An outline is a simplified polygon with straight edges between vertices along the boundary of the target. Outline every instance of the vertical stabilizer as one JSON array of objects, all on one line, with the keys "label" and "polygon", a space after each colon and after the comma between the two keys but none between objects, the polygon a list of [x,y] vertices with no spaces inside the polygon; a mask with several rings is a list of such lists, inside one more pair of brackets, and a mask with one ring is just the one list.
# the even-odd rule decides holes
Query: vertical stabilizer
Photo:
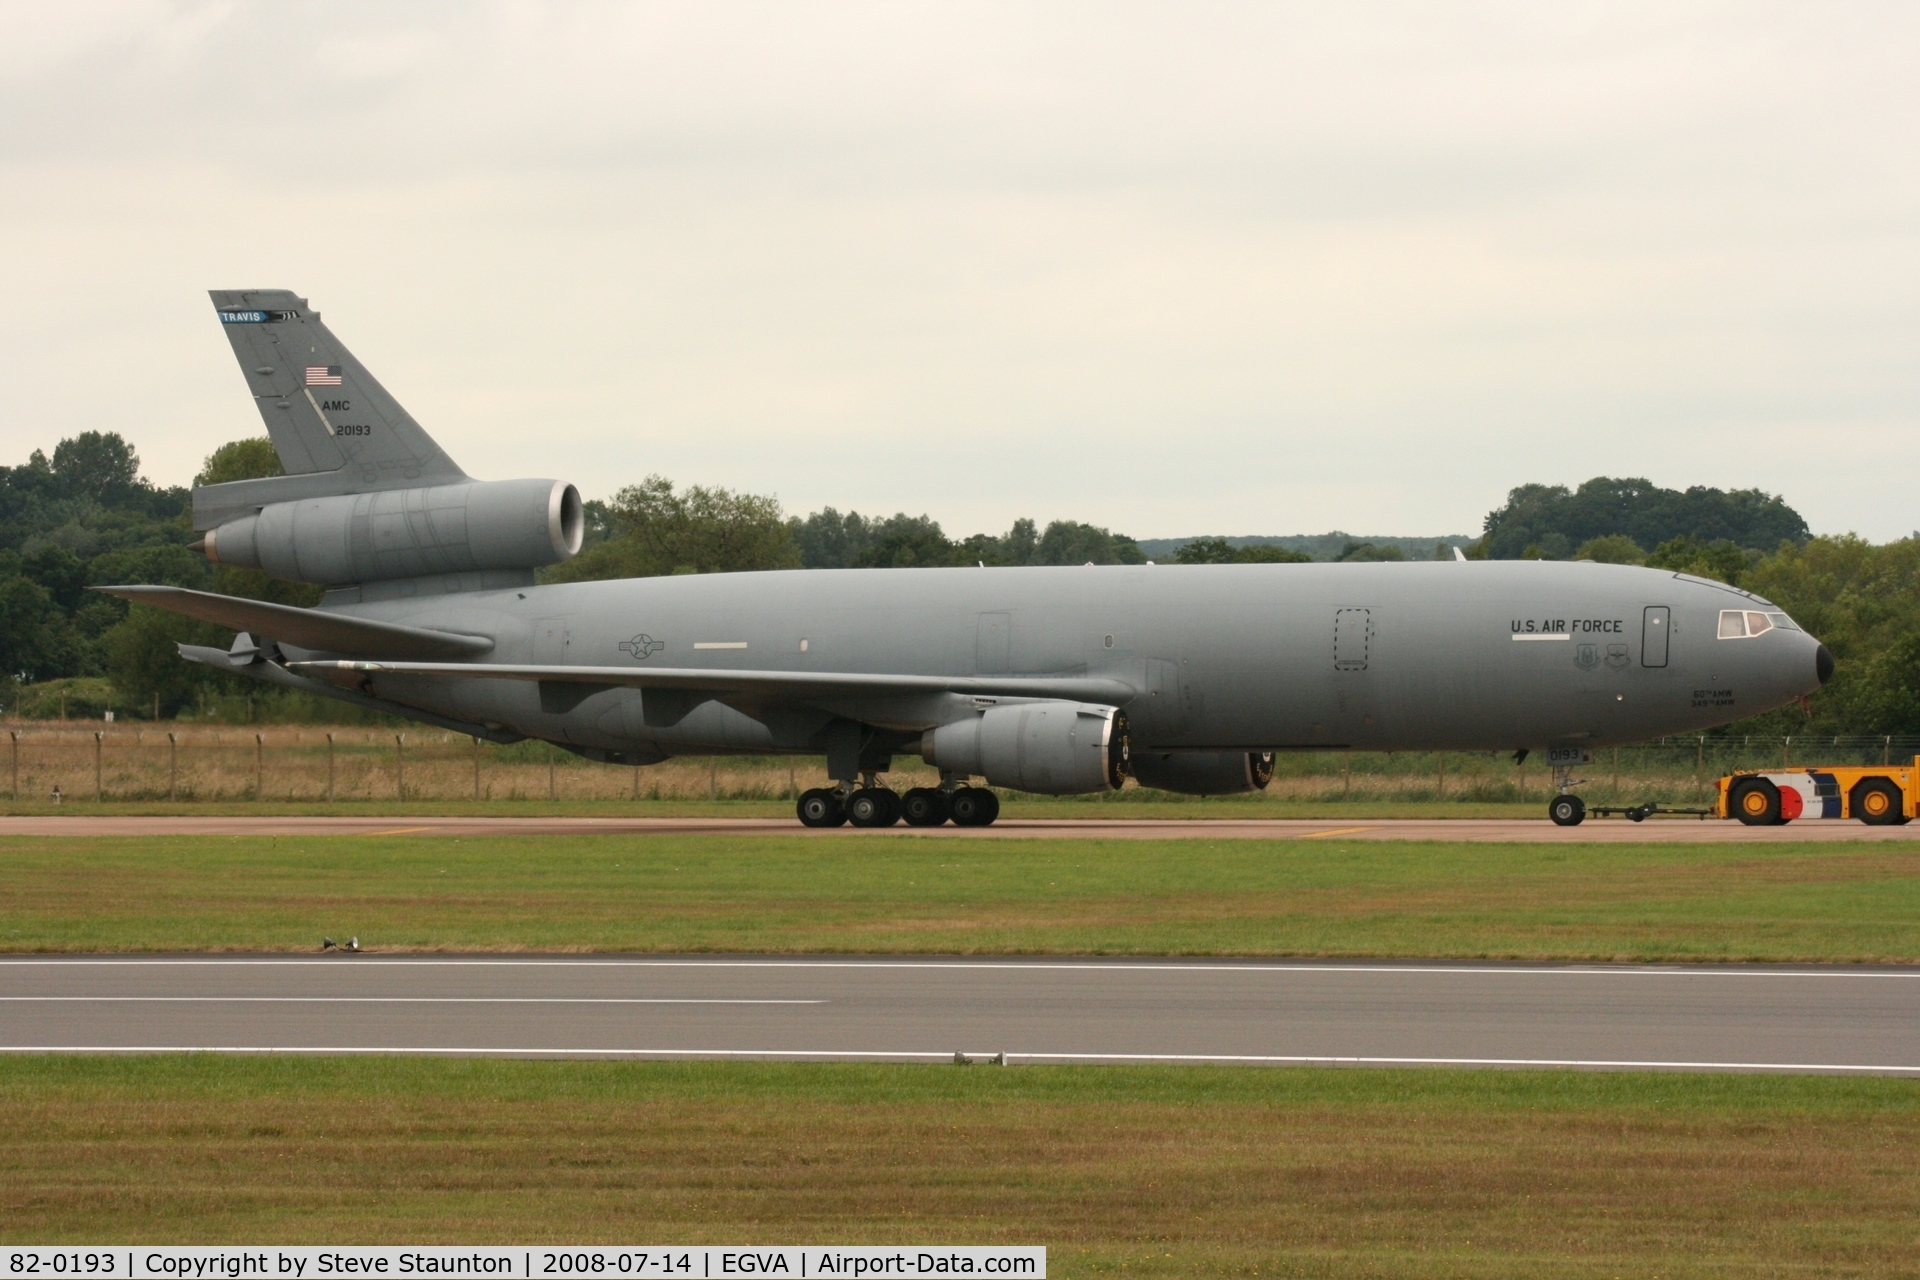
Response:
[{"label": "vertical stabilizer", "polygon": [[286,290],[214,290],[210,296],[287,475],[334,474],[331,492],[343,494],[462,481],[466,475],[336,338],[303,299]]}]

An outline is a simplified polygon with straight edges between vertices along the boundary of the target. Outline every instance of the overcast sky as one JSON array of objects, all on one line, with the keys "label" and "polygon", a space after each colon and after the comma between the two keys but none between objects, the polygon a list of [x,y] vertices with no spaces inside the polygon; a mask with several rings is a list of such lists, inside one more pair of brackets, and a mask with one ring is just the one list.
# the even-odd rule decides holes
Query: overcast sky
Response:
[{"label": "overcast sky", "polygon": [[927,511],[954,533],[1004,529],[1015,516],[1085,519],[1133,534],[1470,533],[1513,485],[1614,475],[1782,492],[1819,531],[1899,538],[1920,525],[1920,7],[1909,4],[982,4],[103,2],[7,6],[0,30],[0,463],[87,428],[122,431],[159,482],[184,483],[217,444],[262,430],[203,291],[210,287],[284,286],[300,292],[468,472],[483,478],[554,475],[600,497],[647,474],[776,494],[789,510]]}]

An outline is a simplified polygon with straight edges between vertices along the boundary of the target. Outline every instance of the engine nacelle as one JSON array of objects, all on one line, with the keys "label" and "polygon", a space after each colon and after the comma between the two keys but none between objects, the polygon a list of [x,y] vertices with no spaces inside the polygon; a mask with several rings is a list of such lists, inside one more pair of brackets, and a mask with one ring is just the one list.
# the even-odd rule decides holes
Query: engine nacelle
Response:
[{"label": "engine nacelle", "polygon": [[1136,753],[1130,757],[1130,772],[1142,786],[1190,795],[1225,795],[1264,790],[1273,776],[1273,755],[1269,752]]},{"label": "engine nacelle", "polygon": [[210,561],[262,570],[274,578],[330,585],[357,583],[480,570],[530,569],[567,560],[580,549],[583,533],[583,508],[577,488],[562,481],[534,479],[467,483],[291,501],[266,505],[256,514],[225,523],[207,533],[199,547]]},{"label": "engine nacelle", "polygon": [[1126,773],[1126,724],[1124,715],[1114,707],[1059,701],[993,706],[977,717],[943,725],[922,735],[921,754],[928,763],[948,772],[984,776],[990,785],[1043,794],[1072,794],[1118,789]]}]

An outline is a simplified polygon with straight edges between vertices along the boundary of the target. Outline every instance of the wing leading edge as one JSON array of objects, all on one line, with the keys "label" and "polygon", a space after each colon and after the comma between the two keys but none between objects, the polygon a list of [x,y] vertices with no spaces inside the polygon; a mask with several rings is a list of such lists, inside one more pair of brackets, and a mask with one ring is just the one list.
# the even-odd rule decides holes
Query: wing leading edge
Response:
[{"label": "wing leading edge", "polygon": [[326,652],[352,652],[404,659],[440,659],[478,656],[494,649],[490,638],[382,622],[336,613],[160,585],[118,585],[93,588],[104,593],[239,630],[270,637],[301,648]]},{"label": "wing leading edge", "polygon": [[695,690],[714,693],[804,696],[863,694],[869,695],[947,693],[987,697],[1028,697],[1121,705],[1136,697],[1136,690],[1125,681],[1104,677],[1068,676],[1007,676],[965,677],[681,668],[648,668],[391,661],[306,661],[287,664],[290,669],[317,676],[343,672],[365,675],[399,675],[554,682],[647,688]]}]

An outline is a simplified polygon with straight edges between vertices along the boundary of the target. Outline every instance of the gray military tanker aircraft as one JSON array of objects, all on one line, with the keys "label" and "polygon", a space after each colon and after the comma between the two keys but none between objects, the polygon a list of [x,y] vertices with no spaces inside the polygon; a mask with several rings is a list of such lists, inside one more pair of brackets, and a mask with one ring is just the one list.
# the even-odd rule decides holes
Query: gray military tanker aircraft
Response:
[{"label": "gray military tanker aircraft", "polygon": [[[479,482],[466,475],[292,292],[238,289],[210,295],[287,474],[195,488],[192,513],[206,559],[327,587],[313,610],[163,586],[114,586],[103,591],[235,629],[231,649],[180,645],[185,659],[502,743],[537,737],[596,761],[643,765],[686,754],[823,754],[830,786],[806,790],[796,807],[805,825],[991,824],[1000,806],[991,787],[1064,795],[1141,785],[1196,795],[1264,788],[1277,750],[1548,751],[1556,776],[1553,819],[1577,823],[1585,812],[1571,773],[1593,747],[1699,730],[1783,705],[1816,689],[1832,672],[1831,654],[1768,601],[1718,582],[1648,568],[1544,562],[1454,562],[1188,566],[1167,565],[756,572],[537,585],[535,570],[570,558],[582,544],[582,501],[573,485],[550,479]],[[898,794],[880,784],[895,757],[912,753],[938,769],[942,784]]]}]

